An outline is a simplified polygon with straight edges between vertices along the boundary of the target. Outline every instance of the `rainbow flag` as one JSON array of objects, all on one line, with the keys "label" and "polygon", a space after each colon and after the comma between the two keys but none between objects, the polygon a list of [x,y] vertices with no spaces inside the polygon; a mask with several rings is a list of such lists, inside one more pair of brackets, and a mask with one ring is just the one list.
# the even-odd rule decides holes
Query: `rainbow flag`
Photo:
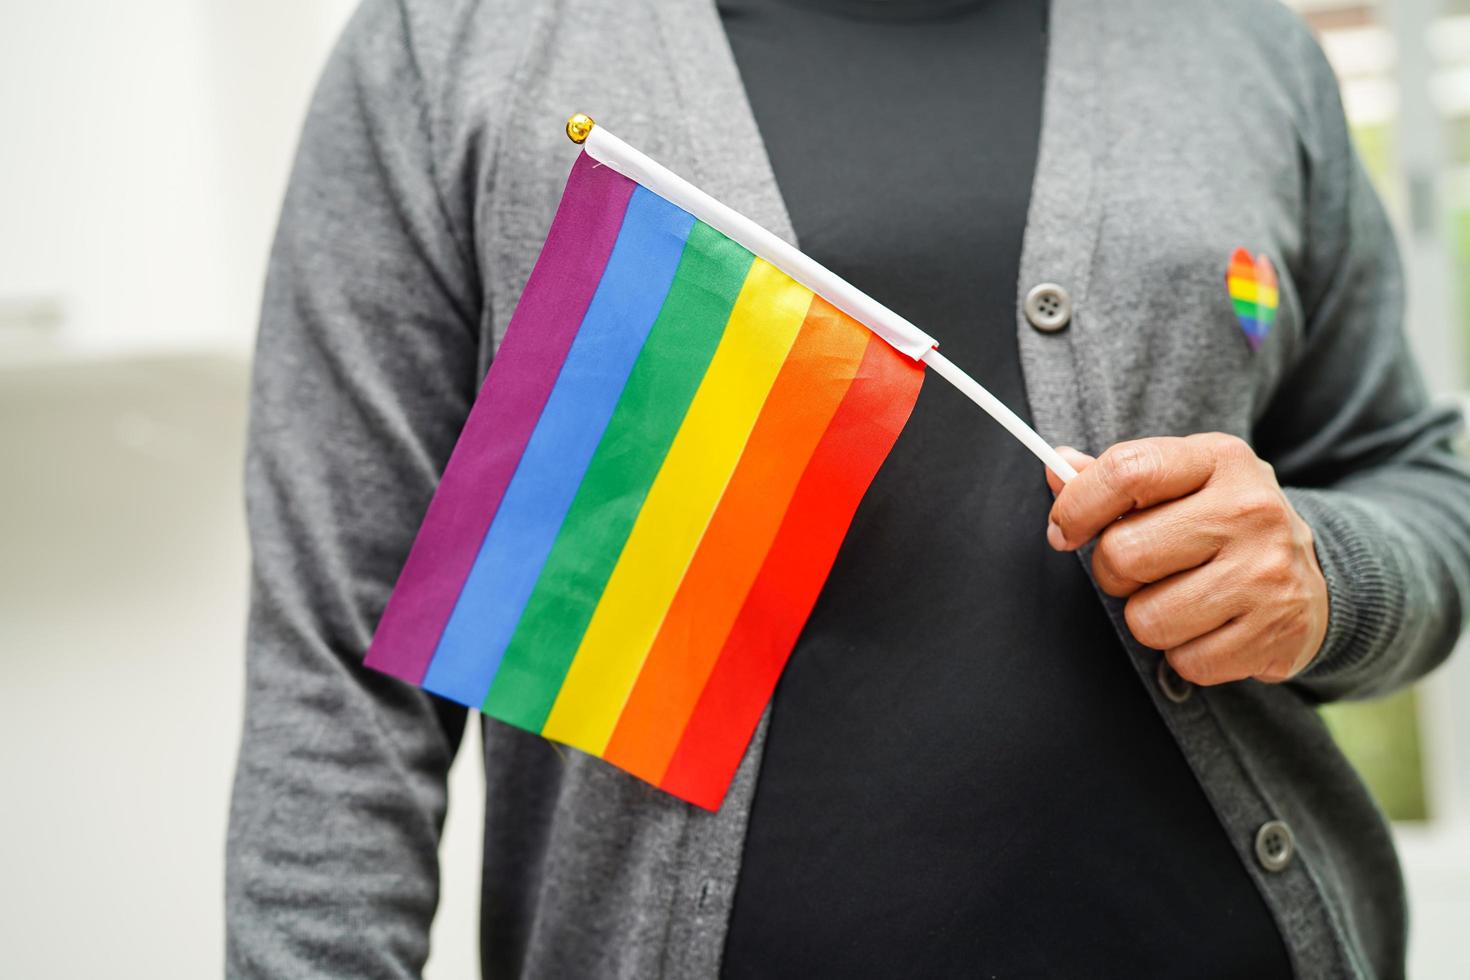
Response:
[{"label": "rainbow flag", "polygon": [[545,243],[369,648],[366,664],[503,721],[593,754],[693,804],[717,809],[825,579],[861,498],[907,421],[923,380],[924,366],[766,260],[674,203],[584,152],[576,161]]},{"label": "rainbow flag", "polygon": [[1279,284],[1273,264],[1268,256],[1263,254],[1253,257],[1248,250],[1238,247],[1232,253],[1226,276],[1227,288],[1238,322],[1252,350],[1258,350],[1274,323],[1279,301]]}]

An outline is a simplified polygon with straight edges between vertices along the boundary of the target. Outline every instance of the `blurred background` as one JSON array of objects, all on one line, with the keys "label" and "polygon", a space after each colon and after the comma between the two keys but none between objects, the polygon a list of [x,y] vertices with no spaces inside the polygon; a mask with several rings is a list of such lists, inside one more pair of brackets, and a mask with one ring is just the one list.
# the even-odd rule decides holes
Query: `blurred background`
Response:
[{"label": "blurred background", "polygon": [[[13,977],[197,977],[219,973],[224,822],[241,713],[243,628],[248,566],[240,491],[249,357],[265,261],[296,135],[313,81],[352,0],[133,0],[129,3],[0,0],[0,506],[0,882],[0,970]],[[1359,145],[1395,218],[1411,277],[1410,337],[1438,395],[1470,402],[1470,398],[1470,0],[1297,1],[1335,64]],[[1470,978],[1470,654],[1410,692],[1377,703],[1330,707],[1327,720],[1394,820],[1412,896],[1412,978]],[[443,898],[428,975],[440,979],[475,975],[481,791],[478,751],[470,738],[452,777]]]}]

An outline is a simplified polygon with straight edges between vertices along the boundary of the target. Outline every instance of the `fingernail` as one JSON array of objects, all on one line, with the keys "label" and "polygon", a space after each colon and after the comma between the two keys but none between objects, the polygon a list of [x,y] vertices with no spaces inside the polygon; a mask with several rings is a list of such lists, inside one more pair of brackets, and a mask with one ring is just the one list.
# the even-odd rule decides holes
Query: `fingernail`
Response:
[{"label": "fingernail", "polygon": [[1066,549],[1066,540],[1060,527],[1054,522],[1049,520],[1046,535],[1048,543],[1056,550],[1061,551]]}]

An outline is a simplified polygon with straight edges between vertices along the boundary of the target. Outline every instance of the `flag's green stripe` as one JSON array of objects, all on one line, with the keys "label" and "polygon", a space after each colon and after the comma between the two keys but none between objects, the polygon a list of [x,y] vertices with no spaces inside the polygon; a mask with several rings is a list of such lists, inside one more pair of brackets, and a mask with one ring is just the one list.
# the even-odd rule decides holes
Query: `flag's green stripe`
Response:
[{"label": "flag's green stripe", "polygon": [[1259,319],[1268,325],[1273,321],[1276,311],[1275,307],[1265,305],[1249,299],[1231,299],[1236,315]]},{"label": "flag's green stripe", "polygon": [[654,480],[708,367],[754,257],[751,253],[699,221],[692,228],[671,287],[578,490],[485,699],[484,712],[518,727],[539,731],[551,709],[584,632]]}]

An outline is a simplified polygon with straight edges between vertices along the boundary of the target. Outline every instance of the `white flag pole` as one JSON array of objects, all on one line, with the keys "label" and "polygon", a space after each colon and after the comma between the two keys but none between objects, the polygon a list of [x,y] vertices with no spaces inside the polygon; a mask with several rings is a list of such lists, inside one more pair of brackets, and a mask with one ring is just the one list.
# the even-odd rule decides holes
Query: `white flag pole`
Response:
[{"label": "white flag pole", "polygon": [[583,114],[575,114],[567,121],[567,136],[598,161],[664,198],[775,266],[865,326],[906,356],[926,364],[990,415],[1066,483],[1077,473],[1043,438],[985,388],[937,351],[937,340],[782,239],[686,181],[627,144]]},{"label": "white flag pole", "polygon": [[1077,475],[1075,470],[1056,450],[1009,408],[975,380],[945,357],[936,347],[926,352],[920,359],[985,411],[1029,450],[1065,483]]}]

